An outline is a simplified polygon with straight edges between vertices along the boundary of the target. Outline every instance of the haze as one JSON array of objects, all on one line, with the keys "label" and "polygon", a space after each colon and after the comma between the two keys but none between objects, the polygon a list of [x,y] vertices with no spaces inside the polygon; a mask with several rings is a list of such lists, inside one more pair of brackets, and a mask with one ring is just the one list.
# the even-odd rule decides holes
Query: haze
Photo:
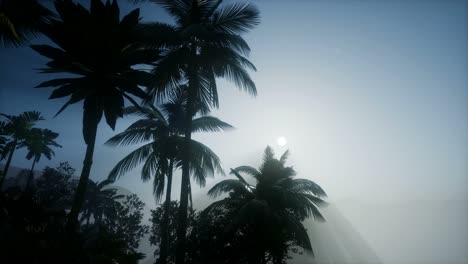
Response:
[{"label": "haze", "polygon": [[[220,156],[225,170],[241,165],[259,165],[264,147],[271,145],[278,154],[288,149],[292,152],[289,164],[293,165],[299,176],[311,179],[321,185],[344,215],[369,244],[384,263],[461,263],[468,260],[468,207],[468,74],[468,3],[463,1],[256,1],[262,14],[262,24],[245,38],[252,48],[251,59],[259,70],[252,75],[259,91],[258,98],[251,98],[225,82],[219,82],[221,110],[211,113],[236,126],[229,132],[195,136]],[[52,118],[64,101],[47,99],[50,90],[31,88],[50,77],[36,73],[46,60],[28,48],[4,49],[0,51],[0,111],[14,114],[29,110],[40,110],[48,120],[37,124],[60,133],[59,141],[63,148],[56,151],[56,158],[50,162],[43,158],[36,167],[55,166],[61,161],[69,161],[76,169],[81,169],[85,148],[81,132],[81,104],[74,105],[57,117]],[[91,178],[103,180],[115,164],[133,148],[110,148],[102,144],[114,133],[101,122]],[[155,208],[151,183],[141,183],[138,169],[115,183],[138,194],[150,208]],[[195,202],[198,209],[210,203],[204,196],[209,188],[223,176],[208,180],[206,188],[194,190]],[[143,20],[170,21],[155,4],[142,12]],[[17,151],[13,166],[29,168],[30,164],[24,159],[25,151]],[[120,119],[115,132],[124,130],[132,120]],[[173,198],[177,199],[180,180],[176,177],[174,183]],[[288,142],[283,148],[276,143],[282,135]],[[122,4],[123,13],[132,8]],[[44,39],[36,39],[32,43],[44,43]]]}]

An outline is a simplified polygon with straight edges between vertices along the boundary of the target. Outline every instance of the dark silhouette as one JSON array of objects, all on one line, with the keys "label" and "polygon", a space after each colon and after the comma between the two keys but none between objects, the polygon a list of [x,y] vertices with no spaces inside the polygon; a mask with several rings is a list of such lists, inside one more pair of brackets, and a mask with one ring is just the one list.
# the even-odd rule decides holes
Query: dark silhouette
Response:
[{"label": "dark silhouette", "polygon": [[43,24],[48,22],[53,16],[52,12],[40,4],[38,0],[0,0],[0,42],[2,42],[3,46],[10,47],[15,47],[22,46],[29,43],[29,39],[38,35]]},{"label": "dark silhouette", "polygon": [[[119,201],[115,201],[114,211],[102,218],[100,223],[94,222],[72,232],[68,231],[66,227],[66,211],[70,210],[73,193],[76,186],[71,178],[75,170],[66,163],[62,163],[58,168],[45,168],[41,176],[28,192],[22,192],[18,186],[13,186],[0,193],[0,247],[2,251],[2,260],[12,260],[16,263],[81,263],[91,264],[114,263],[136,264],[145,256],[137,250],[141,237],[148,232],[148,227],[141,224],[144,204],[136,195],[120,197]],[[28,254],[23,254],[26,247]]]},{"label": "dark silhouette", "polygon": [[40,112],[32,111],[28,111],[15,116],[6,114],[0,113],[0,116],[4,117],[7,120],[0,125],[1,130],[0,135],[5,135],[11,138],[9,142],[4,145],[2,155],[3,159],[7,154],[8,157],[0,179],[0,191],[6,176],[13,157],[14,151],[24,142],[31,132],[31,129],[35,124],[38,121],[44,120]]},{"label": "dark silhouette", "polygon": [[[180,214],[178,228],[178,245],[177,264],[185,264],[185,247],[186,227],[190,182],[190,163],[192,123],[192,117],[197,110],[208,112],[211,107],[218,107],[218,96],[215,78],[226,78],[254,96],[256,92],[256,88],[246,69],[256,70],[254,66],[246,57],[250,50],[247,44],[240,35],[251,29],[259,23],[259,12],[253,5],[234,3],[222,5],[220,0],[197,1],[193,0],[183,0],[179,1],[167,0],[151,0],[163,7],[175,20],[176,26],[172,29],[175,36],[170,44],[171,48],[167,50],[154,68],[157,83],[149,91],[154,99],[168,96],[168,90],[183,84],[187,83],[187,95],[186,116],[184,122],[184,132],[185,138],[180,201]],[[156,40],[156,46],[161,45],[160,41]]]},{"label": "dark silhouette", "polygon": [[116,212],[116,208],[119,203],[118,200],[124,198],[124,195],[117,194],[117,190],[114,188],[110,188],[109,185],[114,182],[110,180],[105,180],[101,182],[96,182],[89,180],[85,196],[85,199],[81,216],[81,222],[86,221],[86,225],[90,225],[90,218],[93,217],[95,223],[99,225],[103,217],[110,218],[114,217]]},{"label": "dark silhouette", "polygon": [[[161,111],[155,107],[129,107],[125,109],[125,114],[145,117],[131,124],[124,132],[118,134],[107,141],[107,145],[124,145],[146,143],[144,145],[132,152],[119,162],[109,174],[109,179],[114,179],[126,173],[138,165],[144,163],[141,173],[142,180],[146,181],[153,177],[153,192],[158,203],[164,194],[165,177],[167,180],[165,206],[169,206],[171,200],[172,178],[173,168],[181,168],[183,153],[183,121],[185,116],[184,107],[186,100],[181,90],[170,101],[160,106]],[[205,185],[205,178],[212,175],[216,172],[223,173],[219,159],[208,147],[197,141],[191,139],[191,158],[190,163],[191,173],[197,183],[201,186]],[[204,132],[219,131],[232,128],[232,126],[214,117],[204,115],[193,119],[193,132]],[[162,223],[162,237],[159,261],[166,264],[167,239],[166,228],[169,215],[164,215]]]},{"label": "dark silhouette", "polygon": [[[316,220],[323,221],[324,219],[317,207],[326,204],[320,197],[326,197],[325,193],[319,185],[307,179],[293,179],[296,173],[292,167],[286,167],[285,165],[289,152],[287,151],[277,160],[271,148],[267,147],[265,151],[263,162],[258,169],[248,166],[240,166],[230,171],[238,179],[230,179],[221,181],[209,190],[208,196],[215,197],[227,192],[228,197],[214,203],[204,210],[208,213],[216,209],[220,209],[235,212],[230,222],[226,227],[226,236],[237,237],[239,231],[247,237],[244,241],[248,244],[246,252],[247,263],[285,263],[291,248],[298,246],[312,253],[312,248],[309,237],[301,221],[312,215]],[[256,180],[255,186],[249,183],[242,177],[241,173],[251,176]]]},{"label": "dark silhouette", "polygon": [[32,167],[31,167],[26,186],[26,190],[28,190],[33,180],[34,174],[34,169],[35,165],[43,155],[49,160],[56,154],[50,147],[56,147],[60,148],[63,147],[54,140],[60,135],[48,129],[32,128],[24,141],[19,143],[18,147],[26,147],[28,152],[26,158],[29,160],[33,159]]},{"label": "dark silhouette", "polygon": [[121,202],[117,203],[114,215],[111,217],[106,217],[103,221],[103,226],[120,239],[124,240],[128,249],[132,254],[136,254],[139,244],[140,239],[147,233],[148,233],[149,227],[141,224],[143,217],[143,209],[145,205],[138,197],[135,193],[124,197]]},{"label": "dark silhouette", "polygon": [[80,179],[72,208],[69,214],[69,228],[73,229],[77,226],[78,216],[82,206],[92,164],[97,128],[103,114],[108,125],[114,130],[118,116],[122,118],[125,98],[133,104],[138,105],[132,97],[146,98],[146,93],[137,85],[147,85],[153,77],[149,73],[131,68],[133,65],[150,63],[156,60],[155,53],[148,54],[137,45],[134,33],[139,24],[139,9],[135,9],[120,20],[118,3],[114,1],[104,4],[99,0],[91,0],[91,7],[89,11],[82,6],[71,1],[55,1],[55,7],[59,15],[44,26],[42,33],[54,42],[59,48],[46,45],[35,45],[31,46],[35,51],[51,60],[41,72],[46,73],[65,73],[79,75],[79,77],[63,78],[55,79],[41,83],[36,87],[58,87],[51,94],[50,99],[66,97],[71,97],[57,114],[61,113],[68,105],[83,101],[84,106],[83,119],[83,136],[87,147]]}]

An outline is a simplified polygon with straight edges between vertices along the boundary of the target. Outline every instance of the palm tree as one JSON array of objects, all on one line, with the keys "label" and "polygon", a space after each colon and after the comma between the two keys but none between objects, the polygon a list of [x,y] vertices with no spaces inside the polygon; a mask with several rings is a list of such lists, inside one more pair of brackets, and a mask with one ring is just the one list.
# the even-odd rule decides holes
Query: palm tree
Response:
[{"label": "palm tree", "polygon": [[[187,214],[190,179],[189,175],[190,163],[190,153],[192,126],[192,117],[197,108],[207,112],[210,108],[219,106],[216,78],[226,78],[252,95],[256,95],[256,88],[246,69],[256,70],[254,66],[246,57],[251,50],[241,35],[256,26],[259,22],[259,12],[256,7],[251,4],[232,3],[221,5],[222,0],[148,0],[162,6],[175,20],[176,24],[173,30],[177,35],[169,44],[163,58],[159,60],[154,69],[157,82],[150,90],[153,100],[167,96],[170,87],[181,83],[188,84],[188,95],[184,125],[185,147],[182,168],[182,176],[179,219],[177,234],[178,238],[177,255],[177,264],[183,264],[185,260],[184,253],[187,219]],[[156,34],[155,46],[159,47],[162,43]],[[151,32],[151,26],[147,27]]]},{"label": "palm tree", "polygon": [[155,52],[148,52],[135,44],[137,37],[133,35],[139,24],[139,9],[135,9],[120,20],[117,1],[107,1],[105,5],[99,0],[91,0],[91,7],[89,11],[81,5],[72,1],[58,0],[54,4],[60,18],[54,19],[43,28],[42,33],[54,42],[58,47],[54,47],[47,45],[33,45],[32,48],[40,54],[51,59],[46,68],[41,71],[45,73],[63,73],[72,74],[78,77],[71,77],[54,79],[41,83],[36,87],[58,87],[51,94],[50,99],[71,96],[63,107],[58,111],[57,115],[70,105],[82,101],[84,106],[83,117],[83,136],[87,147],[80,179],[72,208],[69,215],[68,227],[72,229],[76,226],[78,215],[82,206],[92,164],[97,128],[103,114],[108,125],[114,130],[118,116],[122,118],[125,98],[136,106],[137,104],[133,96],[145,99],[147,95],[138,85],[148,85],[148,81],[152,79],[152,74],[131,67],[135,65],[150,63],[158,58]]},{"label": "palm tree", "polygon": [[[221,181],[209,190],[208,195],[214,198],[225,193],[229,194],[228,198],[212,203],[204,212],[209,212],[215,209],[223,208],[232,211],[235,216],[228,228],[227,232],[232,234],[240,228],[251,227],[245,233],[250,234],[247,238],[250,242],[249,263],[266,263],[267,255],[275,263],[282,263],[287,254],[288,240],[312,253],[312,247],[307,233],[301,221],[312,215],[316,220],[323,221],[324,219],[318,208],[326,203],[320,198],[327,196],[321,187],[312,181],[305,179],[294,179],[295,173],[292,167],[286,167],[285,163],[290,152],[286,151],[279,159],[275,159],[273,149],[266,147],[263,162],[258,169],[248,166],[241,166],[230,170],[238,179],[229,179]],[[251,176],[256,180],[256,184],[252,185],[245,180],[241,173]]]},{"label": "palm tree", "polygon": [[119,201],[117,200],[124,198],[124,195],[117,195],[117,189],[108,187],[109,183],[110,184],[114,182],[111,180],[106,180],[99,182],[95,182],[89,179],[88,187],[86,191],[84,204],[83,207],[83,213],[81,216],[81,221],[84,221],[86,218],[86,223],[89,224],[92,215],[95,223],[100,224],[103,217],[112,218],[115,214],[116,209],[116,205]]},{"label": "palm tree", "polygon": [[[128,115],[135,114],[144,118],[135,122],[124,131],[111,138],[106,144],[115,146],[146,143],[129,154],[116,165],[109,175],[109,179],[114,179],[126,173],[140,164],[144,163],[142,168],[141,175],[143,182],[153,178],[153,192],[158,203],[164,193],[165,178],[167,178],[165,205],[168,209],[171,201],[172,175],[174,167],[178,168],[182,167],[183,154],[182,150],[184,142],[183,133],[183,121],[185,117],[184,108],[186,101],[181,89],[177,95],[168,102],[162,105],[160,109],[153,107],[138,108],[134,107],[125,108]],[[191,139],[191,158],[190,167],[192,175],[200,186],[205,186],[206,176],[212,176],[216,171],[223,174],[219,159],[208,147],[197,141]],[[193,119],[193,132],[214,132],[228,129],[232,126],[214,117],[203,115]],[[168,240],[167,228],[169,219],[168,210],[165,210],[162,223],[161,252],[158,263],[167,263],[167,250]]]},{"label": "palm tree", "polygon": [[3,42],[3,46],[22,46],[28,43],[30,38],[39,34],[42,25],[48,22],[49,19],[53,17],[53,13],[49,10],[40,4],[38,0],[0,0],[0,42]]},{"label": "palm tree", "polygon": [[26,147],[28,151],[26,158],[29,160],[33,159],[32,167],[31,167],[29,175],[26,186],[28,190],[33,179],[34,171],[35,164],[39,161],[42,156],[44,156],[49,160],[56,154],[50,147],[59,147],[59,148],[63,147],[54,140],[60,135],[48,129],[32,128],[29,134],[23,142],[22,142],[17,146],[22,147]]},{"label": "palm tree", "polygon": [[19,146],[19,144],[25,140],[29,134],[31,129],[37,121],[45,120],[38,111],[28,111],[15,116],[6,114],[0,113],[0,116],[2,116],[7,120],[1,125],[2,134],[12,138],[13,139],[4,146],[4,150],[2,154],[3,157],[8,156],[3,172],[0,179],[0,190],[4,180],[8,172],[9,167],[13,157],[14,152]]}]

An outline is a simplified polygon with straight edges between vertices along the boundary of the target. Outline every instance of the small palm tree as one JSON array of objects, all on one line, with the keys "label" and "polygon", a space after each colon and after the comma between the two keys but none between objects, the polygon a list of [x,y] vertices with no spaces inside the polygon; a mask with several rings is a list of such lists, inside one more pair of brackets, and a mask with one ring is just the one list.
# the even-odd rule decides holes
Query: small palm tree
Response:
[{"label": "small palm tree", "polygon": [[[305,179],[294,179],[295,173],[292,167],[286,167],[285,163],[289,154],[288,150],[277,160],[271,148],[267,147],[265,151],[263,162],[258,169],[248,166],[241,166],[230,170],[238,179],[229,179],[221,181],[209,190],[208,195],[214,198],[225,193],[230,195],[225,199],[215,202],[204,210],[208,213],[215,209],[223,208],[232,211],[235,216],[228,228],[228,233],[233,233],[240,228],[248,227],[246,233],[250,235],[246,239],[251,242],[250,252],[248,253],[249,263],[265,263],[267,255],[276,263],[282,263],[287,253],[288,241],[292,241],[297,245],[312,253],[312,248],[309,237],[301,221],[312,215],[316,220],[323,221],[324,219],[318,208],[326,203],[320,198],[327,196],[321,187],[312,181]],[[252,185],[245,180],[241,173],[251,176],[256,180],[256,184]]]},{"label": "small palm tree", "polygon": [[83,117],[83,136],[87,147],[79,183],[72,208],[69,215],[69,222],[68,226],[71,230],[76,226],[79,213],[81,209],[90,173],[93,157],[97,128],[104,114],[108,125],[114,130],[117,118],[123,116],[124,101],[126,99],[135,105],[139,105],[132,96],[145,99],[147,95],[138,85],[148,85],[153,76],[145,71],[133,69],[134,65],[152,63],[157,57],[156,52],[147,52],[137,45],[137,38],[135,32],[139,25],[139,9],[135,9],[121,19],[117,1],[107,1],[105,5],[99,0],[91,0],[91,6],[90,11],[73,1],[55,1],[55,7],[60,18],[53,19],[43,27],[42,33],[54,42],[58,47],[54,47],[47,45],[35,45],[31,46],[35,51],[51,60],[43,71],[45,73],[67,73],[78,77],[59,78],[41,83],[38,87],[58,87],[51,94],[50,99],[66,97],[70,97],[57,114],[61,113],[67,106],[82,101],[84,106]]},{"label": "small palm tree", "polygon": [[48,21],[49,19],[53,17],[53,13],[49,10],[40,4],[38,0],[2,0],[0,3],[0,42],[3,42],[3,46],[22,46],[28,43],[30,38],[39,34],[42,25]]},{"label": "small palm tree", "polygon": [[60,148],[63,147],[54,140],[60,135],[48,129],[32,128],[29,134],[24,141],[19,144],[19,147],[23,147],[27,148],[28,152],[26,158],[29,160],[33,159],[32,167],[31,167],[29,175],[26,186],[26,189],[28,189],[33,180],[35,164],[39,161],[42,156],[44,156],[49,160],[56,154],[50,147],[56,147]]},{"label": "small palm tree", "polygon": [[90,224],[90,218],[93,217],[95,223],[99,225],[104,217],[111,218],[115,215],[116,208],[116,204],[120,201],[117,200],[124,198],[124,195],[117,195],[117,189],[107,187],[114,182],[110,180],[106,180],[99,182],[95,182],[89,179],[88,187],[85,195],[85,199],[83,207],[83,212],[81,216],[81,223],[86,219],[86,224]]},{"label": "small palm tree", "polygon": [[30,133],[31,129],[35,124],[38,121],[44,120],[40,112],[34,111],[28,111],[15,116],[13,115],[7,115],[0,112],[0,116],[4,117],[6,120],[0,127],[2,131],[1,134],[11,138],[11,140],[5,145],[3,150],[2,157],[8,155],[7,160],[0,179],[0,190],[6,176],[13,157],[14,151],[18,148],[20,143],[24,142],[24,141]]},{"label": "small palm tree", "polygon": [[[114,179],[126,173],[138,165],[143,163],[141,174],[143,182],[153,178],[153,192],[158,203],[164,194],[165,180],[167,178],[165,205],[167,209],[171,203],[172,174],[174,167],[181,168],[183,157],[182,151],[184,142],[183,134],[184,106],[186,102],[182,89],[173,99],[161,106],[161,110],[154,107],[137,108],[133,107],[126,108],[125,113],[134,114],[144,118],[135,122],[124,131],[111,138],[106,144],[115,146],[145,143],[145,144],[129,154],[116,165],[109,175],[109,179]],[[190,165],[191,173],[195,180],[200,186],[204,186],[207,176],[213,175],[216,171],[222,173],[222,170],[219,159],[208,147],[197,141],[191,139],[191,148],[192,152]],[[233,127],[232,126],[214,117],[203,115],[193,119],[193,132],[211,132],[225,130]],[[162,236],[159,263],[166,263],[167,253],[167,227],[169,219],[168,212],[163,216],[162,227]]]},{"label": "small palm tree", "polygon": [[[170,89],[176,87],[181,83],[188,84],[186,111],[186,116],[184,120],[185,154],[182,166],[182,177],[178,231],[177,264],[183,264],[185,260],[185,243],[188,202],[190,181],[190,154],[192,126],[192,117],[197,110],[208,111],[211,107],[219,107],[216,78],[226,78],[252,95],[256,95],[256,87],[247,70],[256,70],[254,65],[246,58],[251,50],[241,35],[259,24],[259,11],[254,5],[246,3],[232,3],[221,5],[222,0],[147,0],[162,6],[175,20],[176,25],[172,29],[177,36],[167,45],[167,49],[154,68],[157,82],[149,91],[155,99],[166,97]],[[154,34],[156,48],[163,45],[157,34]],[[151,32],[151,25],[147,28]],[[159,24],[155,27],[159,30]]]}]

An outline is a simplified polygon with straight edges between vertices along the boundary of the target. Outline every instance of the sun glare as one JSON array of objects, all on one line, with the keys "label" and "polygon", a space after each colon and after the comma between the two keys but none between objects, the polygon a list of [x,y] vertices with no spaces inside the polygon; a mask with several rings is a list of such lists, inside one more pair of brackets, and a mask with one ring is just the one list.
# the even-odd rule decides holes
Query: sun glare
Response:
[{"label": "sun glare", "polygon": [[277,144],[280,146],[285,146],[287,143],[287,141],[285,137],[282,136],[277,139]]}]

